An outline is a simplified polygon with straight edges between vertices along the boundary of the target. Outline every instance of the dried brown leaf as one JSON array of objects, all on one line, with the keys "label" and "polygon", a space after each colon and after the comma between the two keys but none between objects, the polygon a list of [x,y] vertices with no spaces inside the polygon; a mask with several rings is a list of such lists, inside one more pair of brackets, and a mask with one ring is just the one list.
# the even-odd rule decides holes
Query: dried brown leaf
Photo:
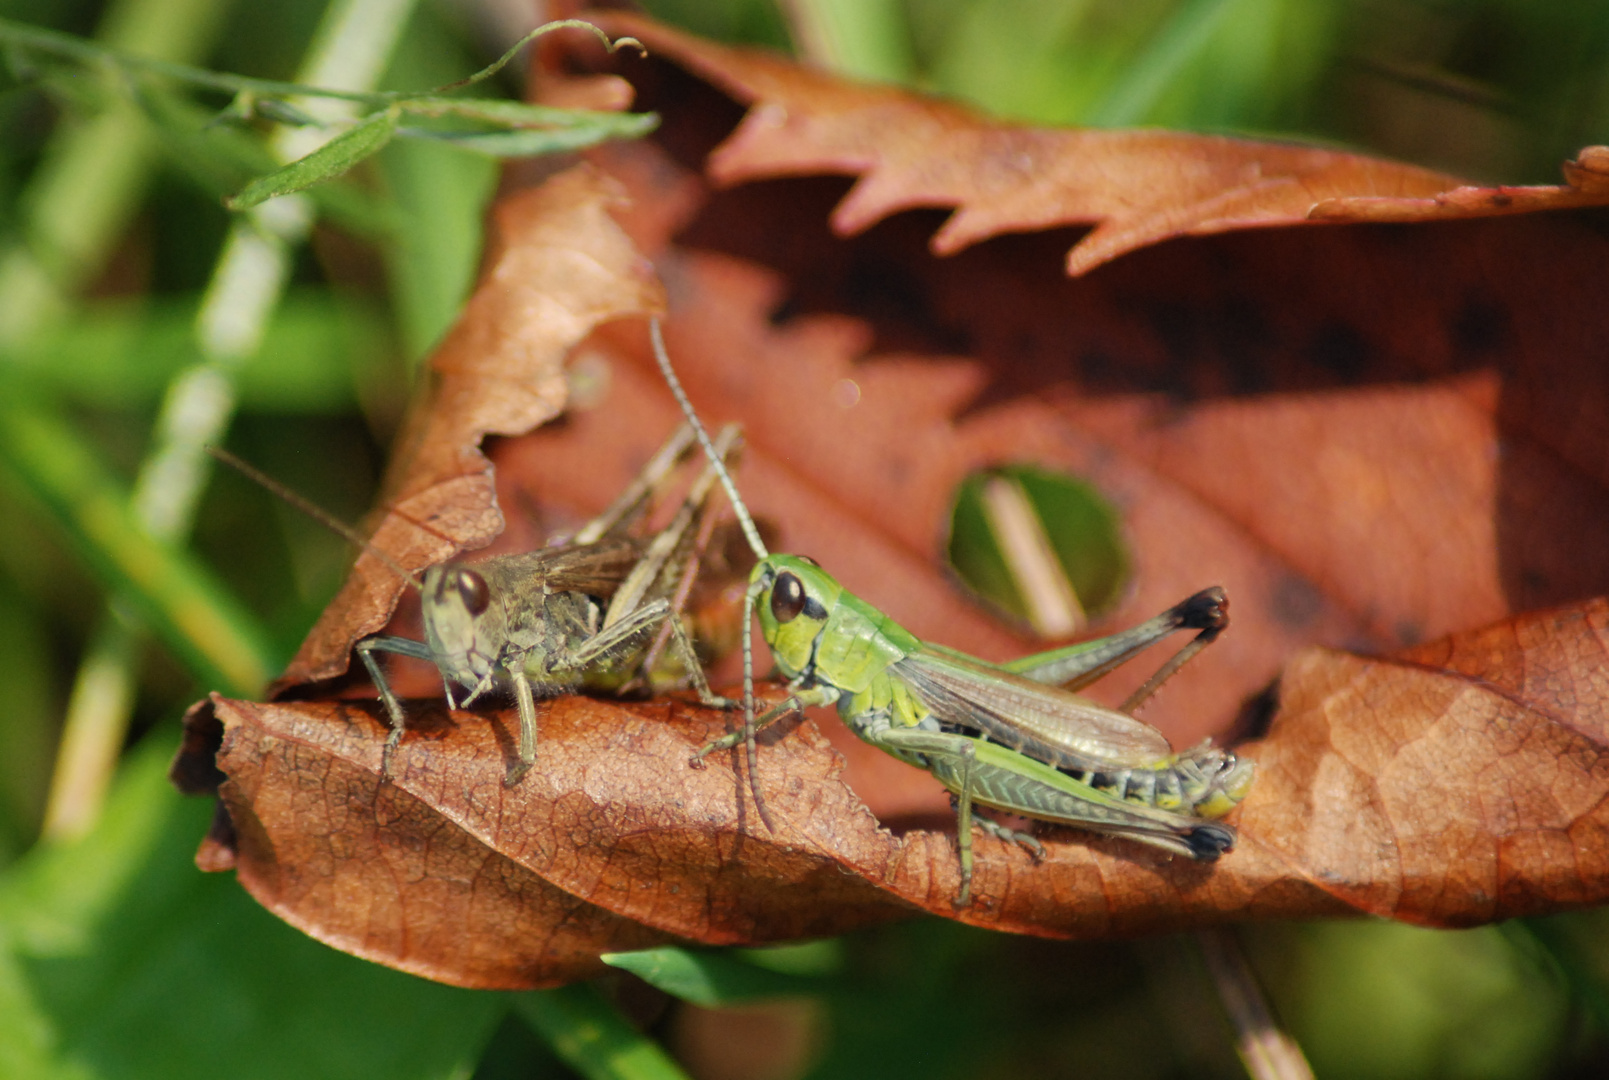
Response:
[{"label": "dried brown leaf", "polygon": [[373,721],[330,704],[287,707],[220,700],[188,719],[191,732],[222,726],[215,762],[228,778],[217,791],[228,820],[222,835],[208,839],[198,860],[208,870],[236,869],[239,882],[268,910],[334,948],[428,978],[471,988],[518,989],[557,985],[603,972],[598,953],[652,947],[670,938],[565,892],[493,848],[402,784],[379,782],[377,757],[362,750],[345,759],[327,750],[330,742],[360,743],[370,752],[379,745]]}]

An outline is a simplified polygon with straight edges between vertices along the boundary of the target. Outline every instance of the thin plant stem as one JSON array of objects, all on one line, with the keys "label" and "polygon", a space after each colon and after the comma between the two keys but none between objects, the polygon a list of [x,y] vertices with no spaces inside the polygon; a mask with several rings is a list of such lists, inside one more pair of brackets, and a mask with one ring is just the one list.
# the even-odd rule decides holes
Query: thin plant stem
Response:
[{"label": "thin plant stem", "polygon": [[1296,1041],[1279,1026],[1232,928],[1218,927],[1199,931],[1197,937],[1207,968],[1235,1032],[1237,1052],[1253,1080],[1313,1080],[1314,1073]]},{"label": "thin plant stem", "polygon": [[549,990],[533,991],[512,996],[517,1014],[551,1045],[558,1056],[577,1073],[591,1080],[687,1080],[687,1075],[657,1042],[633,1028],[613,1005],[592,984],[580,983]]},{"label": "thin plant stem", "polygon": [[[340,85],[337,79],[318,80],[305,75],[293,82],[256,78],[119,52],[71,35],[0,18],[0,42],[20,46],[45,54],[74,59],[88,65],[168,78],[194,86],[236,94],[333,99],[380,109],[394,103],[463,89],[490,79],[515,58],[526,43],[558,29],[583,29],[595,33],[610,51],[627,44],[642,48],[634,38],[610,39],[589,22],[571,19],[550,22],[530,32],[496,61],[467,78],[423,91],[377,91]],[[366,0],[339,0],[330,11],[365,7]],[[413,0],[392,0],[411,8]],[[326,25],[332,22],[327,12]]]}]

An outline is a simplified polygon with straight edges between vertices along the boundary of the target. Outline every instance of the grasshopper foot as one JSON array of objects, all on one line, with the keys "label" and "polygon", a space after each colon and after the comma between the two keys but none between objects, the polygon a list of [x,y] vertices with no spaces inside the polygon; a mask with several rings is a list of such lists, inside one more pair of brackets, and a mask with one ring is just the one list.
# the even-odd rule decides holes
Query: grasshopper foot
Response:
[{"label": "grasshopper foot", "polygon": [[515,763],[510,769],[503,782],[505,788],[511,788],[517,785],[533,764],[522,760]]},{"label": "grasshopper foot", "polygon": [[1026,849],[1036,863],[1043,862],[1046,853],[1043,844],[1030,833],[1010,829],[980,814],[974,816],[974,823],[986,833],[1008,843],[1014,843]]},{"label": "grasshopper foot", "polygon": [[963,874],[962,883],[957,895],[952,902],[952,908],[958,912],[968,908],[971,904],[971,879],[970,874]]},{"label": "grasshopper foot", "polygon": [[707,743],[694,754],[689,763],[696,768],[704,768],[704,763],[703,759],[712,753],[730,749],[743,741],[743,733],[739,731]]},{"label": "grasshopper foot", "polygon": [[392,779],[394,754],[399,745],[404,731],[401,726],[393,727],[384,744],[382,751],[382,765],[381,774],[383,779],[388,780]]}]

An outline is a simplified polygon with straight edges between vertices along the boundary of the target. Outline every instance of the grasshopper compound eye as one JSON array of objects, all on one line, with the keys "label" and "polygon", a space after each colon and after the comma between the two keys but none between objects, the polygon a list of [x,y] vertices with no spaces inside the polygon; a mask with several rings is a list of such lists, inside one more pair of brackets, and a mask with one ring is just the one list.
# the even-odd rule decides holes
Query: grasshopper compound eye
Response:
[{"label": "grasshopper compound eye", "polygon": [[783,572],[777,578],[772,592],[770,604],[772,614],[778,623],[786,623],[791,621],[803,612],[806,606],[806,598],[803,585],[799,578],[791,573]]},{"label": "grasshopper compound eye", "polygon": [[471,616],[479,616],[488,608],[490,601],[489,589],[486,581],[481,575],[469,569],[458,570],[453,583],[465,608]]}]

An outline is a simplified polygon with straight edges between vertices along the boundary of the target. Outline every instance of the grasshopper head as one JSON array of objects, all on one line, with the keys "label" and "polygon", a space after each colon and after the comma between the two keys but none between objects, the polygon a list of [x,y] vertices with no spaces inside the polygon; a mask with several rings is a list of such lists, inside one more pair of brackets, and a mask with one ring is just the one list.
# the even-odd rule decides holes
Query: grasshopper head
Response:
[{"label": "grasshopper head", "polygon": [[451,563],[430,568],[426,573],[422,590],[422,611],[426,637],[435,661],[445,677],[472,687],[490,671],[496,660],[495,652],[481,647],[487,644],[482,619],[492,605],[491,591],[484,575],[469,567]]},{"label": "grasshopper head", "polygon": [[814,561],[805,556],[778,554],[762,559],[752,571],[749,592],[759,616],[762,634],[781,669],[790,677],[796,676],[810,664],[816,640],[842,592],[842,587]]}]

